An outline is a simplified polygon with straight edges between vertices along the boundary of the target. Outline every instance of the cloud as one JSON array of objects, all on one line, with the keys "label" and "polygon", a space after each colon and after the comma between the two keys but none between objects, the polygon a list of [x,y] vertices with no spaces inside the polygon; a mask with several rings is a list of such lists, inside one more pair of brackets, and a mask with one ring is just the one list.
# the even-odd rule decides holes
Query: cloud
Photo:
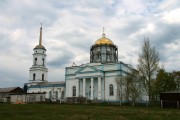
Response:
[{"label": "cloud", "polygon": [[21,0],[17,1],[9,0],[1,0],[0,3],[0,68],[0,87],[11,86],[12,84],[15,86],[23,86],[24,82],[28,82],[29,70],[32,64],[33,52],[33,48],[38,44],[40,23],[43,22],[43,44],[47,50],[47,66],[49,70],[49,81],[64,81],[65,67],[70,67],[74,61],[78,65],[89,63],[90,55],[89,56],[90,47],[94,44],[96,40],[100,38],[102,34],[102,27],[105,27],[106,36],[112,40],[114,44],[118,46],[119,60],[136,67],[138,55],[144,37],[149,37],[151,44],[159,50],[161,63],[163,63],[165,67],[168,71],[179,70],[178,66],[180,63],[178,60],[180,59],[179,53],[180,23],[179,8],[180,2],[177,0],[159,0],[155,1],[151,0],[137,0],[133,2],[129,0],[106,0],[102,2],[101,0],[72,0],[68,1],[64,0],[55,0],[51,1],[45,0]]},{"label": "cloud", "polygon": [[49,67],[60,68],[65,66],[63,65],[65,65],[70,62],[72,62],[70,61],[74,58],[74,54],[70,51],[60,51],[62,52],[58,51],[60,52],[56,51],[57,52],[59,53],[55,55],[53,55],[55,56],[50,59],[49,58],[49,62],[47,62],[47,64]]}]

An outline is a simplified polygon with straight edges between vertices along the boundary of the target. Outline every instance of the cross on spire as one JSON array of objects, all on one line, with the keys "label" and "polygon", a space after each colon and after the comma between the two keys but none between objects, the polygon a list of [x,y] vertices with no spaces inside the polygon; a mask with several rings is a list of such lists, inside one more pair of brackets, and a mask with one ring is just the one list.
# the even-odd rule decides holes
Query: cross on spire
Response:
[{"label": "cross on spire", "polygon": [[105,38],[105,31],[104,33],[105,29],[103,26],[103,32],[102,37]]}]

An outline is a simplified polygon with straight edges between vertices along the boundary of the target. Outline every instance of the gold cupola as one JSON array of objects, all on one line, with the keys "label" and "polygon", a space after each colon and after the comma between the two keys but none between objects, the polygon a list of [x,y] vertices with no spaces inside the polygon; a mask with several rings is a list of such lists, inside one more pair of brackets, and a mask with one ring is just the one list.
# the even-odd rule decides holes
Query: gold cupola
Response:
[{"label": "gold cupola", "polygon": [[95,43],[95,45],[114,45],[112,41],[108,38],[105,37],[104,29],[103,27],[103,31],[102,38],[98,39]]}]

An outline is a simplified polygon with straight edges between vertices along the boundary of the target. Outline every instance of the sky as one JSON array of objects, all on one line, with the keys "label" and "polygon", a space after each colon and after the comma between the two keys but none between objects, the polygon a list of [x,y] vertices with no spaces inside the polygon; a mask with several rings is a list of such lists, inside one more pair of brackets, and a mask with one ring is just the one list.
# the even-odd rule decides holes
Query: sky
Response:
[{"label": "sky", "polygon": [[24,83],[27,83],[29,79],[29,69],[33,63],[33,48],[38,45],[39,39],[40,23],[42,23],[43,35],[42,33],[43,44],[47,50],[47,55],[48,81],[65,81],[65,67],[69,67],[72,66],[73,62],[79,65],[89,63],[90,59],[90,47],[94,44],[96,40],[102,37],[102,28],[105,28],[106,37],[112,40],[114,44],[118,46],[119,61],[121,61],[127,64],[131,64],[135,68],[137,68],[138,61],[138,57],[144,38],[149,38],[151,45],[155,47],[159,51],[160,59],[160,65],[170,72],[180,70],[180,0],[103,0],[0,0],[0,87],[7,87],[18,86],[23,87]]}]

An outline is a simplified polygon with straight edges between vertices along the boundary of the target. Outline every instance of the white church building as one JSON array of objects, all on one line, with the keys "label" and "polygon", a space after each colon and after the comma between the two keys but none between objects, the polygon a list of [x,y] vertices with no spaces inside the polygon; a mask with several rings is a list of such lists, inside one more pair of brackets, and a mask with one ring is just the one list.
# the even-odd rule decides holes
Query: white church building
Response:
[{"label": "white church building", "polygon": [[33,64],[30,69],[29,82],[25,84],[28,93],[46,92],[46,99],[52,100],[52,101],[65,99],[69,97],[79,97],[81,96],[91,100],[108,101],[118,101],[117,92],[117,86],[115,80],[118,76],[125,76],[129,71],[129,70],[133,69],[131,66],[120,61],[118,61],[118,47],[109,39],[105,35],[104,30],[102,36],[102,37],[97,40],[94,45],[91,46],[90,51],[90,63],[79,65],[80,66],[75,65],[65,68],[65,82],[48,82],[47,77],[48,70],[46,66],[46,50],[42,43],[42,28],[41,26],[40,31],[39,45],[34,48],[33,59]]}]

